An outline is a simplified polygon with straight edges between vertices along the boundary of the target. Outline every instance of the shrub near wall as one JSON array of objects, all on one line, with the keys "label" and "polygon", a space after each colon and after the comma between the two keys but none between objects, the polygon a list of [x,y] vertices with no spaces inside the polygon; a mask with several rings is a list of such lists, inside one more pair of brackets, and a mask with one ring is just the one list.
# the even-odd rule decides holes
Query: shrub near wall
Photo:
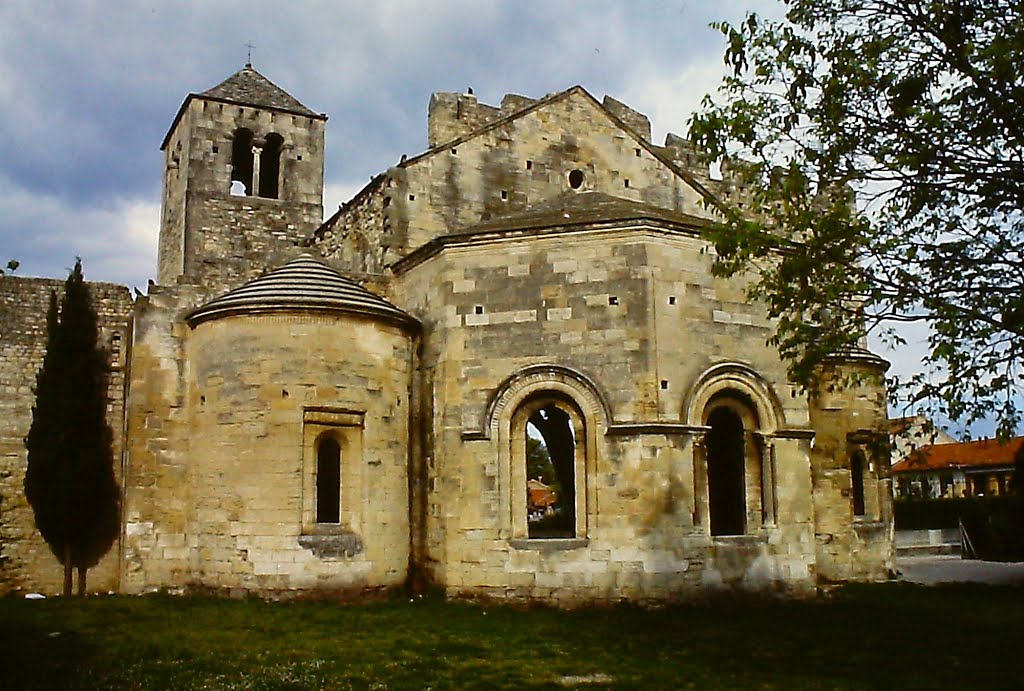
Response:
[{"label": "shrub near wall", "polygon": [[894,502],[894,517],[896,530],[909,530],[957,528],[961,520],[980,559],[1011,561],[1024,560],[1024,496],[998,496],[951,499],[900,499]]}]

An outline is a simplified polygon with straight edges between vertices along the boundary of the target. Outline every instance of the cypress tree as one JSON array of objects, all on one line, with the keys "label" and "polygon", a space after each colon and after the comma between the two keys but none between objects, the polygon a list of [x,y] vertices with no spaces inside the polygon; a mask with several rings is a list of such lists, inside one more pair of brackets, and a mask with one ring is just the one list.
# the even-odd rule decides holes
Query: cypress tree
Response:
[{"label": "cypress tree", "polygon": [[47,346],[42,365],[37,374],[32,424],[26,440],[28,463],[25,479],[25,494],[33,509],[37,527],[53,553],[64,567],[64,595],[71,595],[73,570],[78,569],[78,594],[86,591],[86,573],[109,549],[117,536],[119,524],[119,491],[113,471],[112,432],[106,420],[108,370],[106,353],[99,343],[98,319],[83,275],[80,258],[67,280],[59,311],[56,293],[51,292],[47,318]]}]

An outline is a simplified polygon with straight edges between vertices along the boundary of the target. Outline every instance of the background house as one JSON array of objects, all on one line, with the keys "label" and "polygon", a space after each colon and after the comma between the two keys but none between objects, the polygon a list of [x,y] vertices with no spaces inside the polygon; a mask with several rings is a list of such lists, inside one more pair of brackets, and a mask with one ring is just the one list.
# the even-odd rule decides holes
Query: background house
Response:
[{"label": "background house", "polygon": [[896,497],[937,498],[954,498],[984,496],[999,496],[1008,493],[1014,470],[1015,455],[1024,444],[1024,437],[1017,437],[1005,442],[991,439],[968,442],[936,443],[922,446],[891,466]]},{"label": "background house", "polygon": [[956,443],[957,439],[923,415],[916,415],[889,419],[891,454],[891,462],[894,464],[906,458],[913,452],[918,449],[926,446]]}]

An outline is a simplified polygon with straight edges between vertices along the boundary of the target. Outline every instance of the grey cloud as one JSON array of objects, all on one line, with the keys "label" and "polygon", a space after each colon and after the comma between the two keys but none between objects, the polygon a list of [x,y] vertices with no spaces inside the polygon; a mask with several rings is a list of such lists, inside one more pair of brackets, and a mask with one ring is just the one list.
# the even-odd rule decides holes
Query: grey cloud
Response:
[{"label": "grey cloud", "polygon": [[[784,6],[773,0],[680,0],[661,2],[518,0],[485,3],[478,0],[272,3],[264,0],[169,3],[163,0],[46,3],[35,0],[8,0],[0,4],[0,139],[6,147],[0,166],[0,260],[20,259],[20,274],[63,276],[76,255],[83,255],[88,278],[143,286],[155,269],[155,243],[159,211],[160,143],[185,95],[213,87],[244,64],[247,43],[253,42],[255,67],[314,110],[328,113],[325,209],[329,211],[404,153],[412,155],[425,149],[425,118],[430,92],[473,88],[482,101],[496,104],[507,91],[535,97],[579,83],[599,98],[608,93],[649,114],[656,133],[684,130],[688,111],[714,83],[721,68],[722,38],[706,26],[714,19],[739,20],[748,9],[777,15]],[[900,371],[913,371],[918,360],[914,353],[895,358]]]},{"label": "grey cloud", "polygon": [[[0,229],[5,251],[42,271],[61,272],[70,259],[58,255],[47,261],[48,252],[76,254],[116,236],[113,210],[159,205],[159,143],[185,95],[214,86],[244,64],[246,42],[255,43],[253,61],[259,70],[315,110],[328,113],[326,178],[331,189],[358,189],[373,173],[425,148],[425,114],[431,91],[474,87],[481,100],[496,103],[506,91],[536,97],[580,82],[596,95],[643,94],[643,84],[672,85],[672,75],[696,62],[720,62],[718,39],[705,26],[716,10],[740,7],[728,0],[709,10],[705,3],[537,2],[530,1],[481,3],[477,0],[271,3],[258,1],[185,3],[108,1],[103,3],[43,3],[16,0],[0,5],[0,140],[13,143],[13,155],[0,157],[0,179],[9,179],[17,192],[19,212],[13,212],[11,198],[4,205]],[[671,109],[675,102],[662,95],[634,106]],[[72,219],[85,219],[89,227],[63,227]],[[137,260],[122,280],[138,275]],[[665,115],[651,112],[656,124]]]}]

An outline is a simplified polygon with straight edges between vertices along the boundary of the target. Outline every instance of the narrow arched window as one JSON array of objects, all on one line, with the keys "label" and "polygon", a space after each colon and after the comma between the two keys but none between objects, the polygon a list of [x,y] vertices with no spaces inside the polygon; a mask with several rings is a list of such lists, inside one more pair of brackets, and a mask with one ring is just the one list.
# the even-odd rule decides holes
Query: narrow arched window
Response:
[{"label": "narrow arched window", "polygon": [[260,197],[277,199],[279,196],[280,158],[283,146],[283,138],[275,132],[267,136],[260,157],[259,192]]},{"label": "narrow arched window", "polygon": [[245,195],[252,195],[254,167],[253,150],[253,132],[247,128],[240,128],[234,132],[232,144],[232,154],[231,183],[237,182],[241,184]]},{"label": "narrow arched window", "polygon": [[746,475],[744,427],[741,417],[728,407],[720,406],[711,411],[707,423],[710,428],[706,435],[707,457],[708,495],[711,534],[716,536],[739,535],[745,533],[746,493]]},{"label": "narrow arched window", "polygon": [[865,512],[864,471],[865,461],[863,451],[858,450],[852,455],[850,463],[851,485],[851,493],[854,516],[863,516]]},{"label": "narrow arched window", "polygon": [[317,445],[316,504],[316,523],[339,523],[340,516],[340,446],[337,440],[330,436],[324,436]]}]

